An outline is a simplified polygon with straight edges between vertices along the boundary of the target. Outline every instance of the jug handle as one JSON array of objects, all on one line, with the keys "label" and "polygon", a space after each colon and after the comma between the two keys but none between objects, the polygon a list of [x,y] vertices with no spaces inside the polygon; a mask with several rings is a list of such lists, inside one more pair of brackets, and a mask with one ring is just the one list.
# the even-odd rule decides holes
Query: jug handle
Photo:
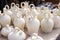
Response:
[{"label": "jug handle", "polygon": [[25,6],[25,2],[21,2],[21,7],[24,7]]},{"label": "jug handle", "polygon": [[13,32],[21,30],[17,27],[14,28],[15,31]]},{"label": "jug handle", "polygon": [[19,4],[16,4],[17,7],[19,7]]},{"label": "jug handle", "polygon": [[15,3],[11,3],[11,8],[15,6]]},{"label": "jug handle", "polygon": [[9,9],[9,6],[7,5],[4,6],[6,7],[4,8]]},{"label": "jug handle", "polygon": [[35,8],[35,5],[34,4],[30,4],[29,7],[30,8]]}]

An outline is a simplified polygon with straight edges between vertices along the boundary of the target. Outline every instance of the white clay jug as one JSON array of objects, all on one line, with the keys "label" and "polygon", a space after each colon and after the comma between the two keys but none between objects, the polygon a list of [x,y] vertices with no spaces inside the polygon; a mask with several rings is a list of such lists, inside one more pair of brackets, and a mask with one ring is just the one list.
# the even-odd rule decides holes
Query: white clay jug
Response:
[{"label": "white clay jug", "polygon": [[26,21],[26,26],[28,30],[28,34],[31,35],[33,33],[38,33],[38,32],[40,25],[40,21],[35,17],[29,16],[28,14]]},{"label": "white clay jug", "polygon": [[3,8],[4,13],[10,16],[12,15],[12,10],[11,12],[8,5],[5,5],[4,10]]},{"label": "white clay jug", "polygon": [[30,13],[31,11],[30,15],[31,14],[34,16],[38,16],[39,12],[35,9],[35,5],[33,4],[28,5],[30,6]]},{"label": "white clay jug", "polygon": [[45,14],[45,18],[41,21],[41,28],[43,32],[48,33],[52,31],[54,26],[54,21],[50,18],[49,18],[48,14]]},{"label": "white clay jug", "polygon": [[3,36],[7,37],[9,33],[13,31],[13,27],[8,25],[6,25],[6,26],[2,28],[1,33]]},{"label": "white clay jug", "polygon": [[54,14],[54,19],[53,17],[54,23],[54,28],[60,28],[60,16],[59,16],[56,14]]},{"label": "white clay jug", "polygon": [[2,26],[6,26],[7,24],[10,25],[11,23],[11,17],[8,15],[3,13],[1,14],[0,15],[0,22]]},{"label": "white clay jug", "polygon": [[26,36],[26,35],[23,31],[19,29],[16,29],[8,35],[8,40],[25,40]]},{"label": "white clay jug", "polygon": [[18,16],[14,19],[13,23],[15,27],[19,27],[20,29],[24,31],[25,21],[20,14],[20,16],[16,15]]}]

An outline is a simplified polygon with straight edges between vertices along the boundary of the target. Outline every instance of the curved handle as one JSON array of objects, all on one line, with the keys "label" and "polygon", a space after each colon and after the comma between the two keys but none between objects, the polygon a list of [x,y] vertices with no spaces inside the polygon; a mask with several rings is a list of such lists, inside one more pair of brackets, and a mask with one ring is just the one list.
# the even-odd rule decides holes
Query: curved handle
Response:
[{"label": "curved handle", "polygon": [[9,9],[9,6],[7,5],[4,6],[6,7],[4,8]]},{"label": "curved handle", "polygon": [[35,8],[35,5],[34,4],[30,4],[29,7],[31,8]]},{"label": "curved handle", "polygon": [[21,2],[21,7],[24,7],[25,6],[25,2]]},{"label": "curved handle", "polygon": [[[32,35],[32,39],[38,39],[38,34],[34,33]],[[37,37],[34,37],[35,36]]]},{"label": "curved handle", "polygon": [[19,7],[19,4],[16,4],[17,7]]},{"label": "curved handle", "polygon": [[15,5],[15,3],[11,3],[11,7],[14,7]]},{"label": "curved handle", "polygon": [[15,27],[15,31],[19,31],[20,29],[17,27]]},{"label": "curved handle", "polygon": [[19,33],[18,31],[19,35],[22,35],[22,31],[23,32],[21,29]]}]

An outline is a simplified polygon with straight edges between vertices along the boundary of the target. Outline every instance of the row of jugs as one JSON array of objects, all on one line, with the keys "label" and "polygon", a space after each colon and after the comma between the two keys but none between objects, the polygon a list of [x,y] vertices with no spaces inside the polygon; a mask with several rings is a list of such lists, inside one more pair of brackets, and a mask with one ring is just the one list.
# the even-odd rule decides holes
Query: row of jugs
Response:
[{"label": "row of jugs", "polygon": [[[3,11],[3,13],[0,12],[0,23],[2,26],[6,26],[8,24],[8,25],[11,25],[12,24],[14,25],[14,27],[19,27],[22,30],[24,31],[24,28],[26,24],[26,28],[27,28],[28,32],[29,35],[31,35],[32,33],[38,33],[39,28],[41,28],[43,32],[46,32],[47,33],[47,32],[51,32],[54,27],[59,28],[60,26],[59,24],[60,24],[59,20],[60,20],[60,16],[57,15],[57,14],[55,14],[55,12],[53,11],[53,14],[51,13],[51,10],[47,7],[42,6],[42,7],[38,7],[39,8],[35,7],[35,5],[33,4],[28,5],[29,3],[28,2],[23,2],[21,3],[21,8],[19,8],[19,4],[15,4],[15,3],[13,3],[11,4],[11,8],[9,9],[9,6],[7,5],[3,8],[4,11]],[[37,9],[36,8],[37,8]],[[59,23],[59,24],[58,24]],[[41,27],[40,27],[41,26]]]}]

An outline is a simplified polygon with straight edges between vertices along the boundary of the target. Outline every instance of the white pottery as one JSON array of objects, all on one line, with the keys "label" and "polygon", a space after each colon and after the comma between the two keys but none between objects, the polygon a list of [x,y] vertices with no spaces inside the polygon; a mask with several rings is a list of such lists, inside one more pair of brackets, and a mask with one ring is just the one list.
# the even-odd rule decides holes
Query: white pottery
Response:
[{"label": "white pottery", "polygon": [[8,35],[8,40],[25,40],[26,36],[26,35],[22,30],[16,29]]},{"label": "white pottery", "polygon": [[48,33],[52,31],[54,26],[54,21],[50,18],[49,17],[47,13],[46,16],[43,20],[42,18],[41,24],[41,28],[43,32]]},{"label": "white pottery", "polygon": [[12,10],[11,12],[8,5],[5,5],[4,9],[3,7],[3,12],[8,15],[11,16],[12,14]]},{"label": "white pottery", "polygon": [[59,16],[56,14],[54,14],[54,19],[53,17],[54,23],[54,28],[60,28],[60,16]]},{"label": "white pottery", "polygon": [[15,27],[19,27],[20,29],[24,31],[25,23],[25,21],[20,14],[20,16],[16,15],[18,16],[14,19],[13,23]]},{"label": "white pottery", "polygon": [[26,26],[28,30],[28,34],[31,35],[33,33],[38,33],[38,32],[40,25],[40,21],[36,18],[37,17],[27,16],[26,22]]},{"label": "white pottery", "polygon": [[1,14],[0,15],[0,22],[2,26],[6,26],[7,24],[10,25],[11,23],[11,17],[8,15],[3,13]]},{"label": "white pottery", "polygon": [[28,36],[27,40],[45,40],[41,37],[37,35],[39,34],[34,33],[29,37]]},{"label": "white pottery", "polygon": [[8,25],[6,25],[6,26],[2,28],[1,33],[3,36],[7,37],[9,33],[13,31],[13,27]]}]

